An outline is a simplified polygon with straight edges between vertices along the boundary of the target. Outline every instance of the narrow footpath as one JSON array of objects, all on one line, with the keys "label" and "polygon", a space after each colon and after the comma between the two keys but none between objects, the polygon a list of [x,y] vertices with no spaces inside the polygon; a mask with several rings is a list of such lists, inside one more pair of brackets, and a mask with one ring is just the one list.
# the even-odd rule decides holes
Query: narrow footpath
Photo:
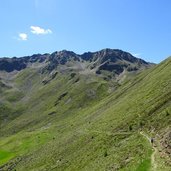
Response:
[{"label": "narrow footpath", "polygon": [[155,158],[157,152],[157,148],[151,143],[151,139],[148,135],[141,131],[140,134],[146,138],[149,142],[150,143],[153,150],[153,153],[151,155],[151,168],[152,166],[151,170],[153,171],[156,171],[157,169],[157,164]]}]

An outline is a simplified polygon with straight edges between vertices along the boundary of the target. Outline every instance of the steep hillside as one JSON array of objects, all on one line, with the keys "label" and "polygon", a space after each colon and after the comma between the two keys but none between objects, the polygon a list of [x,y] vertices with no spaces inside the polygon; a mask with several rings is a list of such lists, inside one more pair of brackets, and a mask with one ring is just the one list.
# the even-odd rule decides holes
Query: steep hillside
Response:
[{"label": "steep hillside", "polygon": [[[26,64],[26,68],[16,72],[1,72],[1,76],[0,85],[3,90],[0,97],[1,103],[0,155],[0,169],[5,170],[101,170],[170,170],[171,157],[170,136],[171,130],[170,126],[171,120],[170,96],[171,94],[170,89],[171,81],[169,73],[171,66],[171,59],[168,59],[160,64],[142,72],[140,70],[150,67],[151,65],[142,60],[138,59],[123,51],[106,49],[99,52],[76,55],[72,52],[63,51],[54,53],[48,56],[41,62],[37,61],[33,64]],[[154,138],[154,146],[149,142],[149,138]],[[131,75],[135,75],[135,71],[138,71],[135,77],[130,80]]]}]

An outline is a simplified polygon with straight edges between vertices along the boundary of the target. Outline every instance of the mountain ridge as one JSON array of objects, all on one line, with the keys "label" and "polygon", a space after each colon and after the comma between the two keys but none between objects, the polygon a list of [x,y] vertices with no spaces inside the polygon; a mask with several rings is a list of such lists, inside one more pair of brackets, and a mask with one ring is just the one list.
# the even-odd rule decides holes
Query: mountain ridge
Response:
[{"label": "mountain ridge", "polygon": [[120,59],[120,60],[124,60],[130,62],[137,62],[140,64],[148,65],[149,63],[139,58],[137,58],[133,56],[129,53],[118,49],[111,49],[107,48],[99,51],[93,52],[86,52],[80,55],[80,54],[73,53],[75,52],[65,50],[53,52],[52,54],[35,54],[31,56],[17,57],[10,58],[4,57],[5,58],[0,58],[0,68],[1,72],[3,70],[9,72],[11,72],[15,70],[19,71],[28,67],[28,64],[31,63],[31,64],[36,62],[40,63],[47,62],[54,62],[56,65],[61,64],[63,65],[70,60],[81,61],[81,60],[86,61],[94,61],[94,63],[97,59],[101,60],[100,63],[101,64],[105,62],[115,62]]}]

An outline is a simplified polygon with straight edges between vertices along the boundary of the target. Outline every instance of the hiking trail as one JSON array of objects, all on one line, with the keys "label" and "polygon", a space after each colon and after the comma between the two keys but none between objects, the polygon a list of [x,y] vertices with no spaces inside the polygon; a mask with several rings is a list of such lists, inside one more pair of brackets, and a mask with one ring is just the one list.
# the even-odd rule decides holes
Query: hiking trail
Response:
[{"label": "hiking trail", "polygon": [[146,138],[150,143],[153,149],[153,153],[151,155],[151,171],[156,171],[157,169],[157,164],[155,160],[155,156],[157,152],[157,148],[152,144],[151,143],[151,139],[148,135],[141,131],[140,134]]}]

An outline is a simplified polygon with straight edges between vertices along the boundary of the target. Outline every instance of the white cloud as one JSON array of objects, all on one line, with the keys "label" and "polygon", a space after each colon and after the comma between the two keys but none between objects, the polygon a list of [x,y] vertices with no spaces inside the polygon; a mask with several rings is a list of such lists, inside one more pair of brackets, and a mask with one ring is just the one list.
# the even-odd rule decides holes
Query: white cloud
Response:
[{"label": "white cloud", "polygon": [[49,29],[44,29],[37,26],[31,26],[30,28],[32,33],[35,34],[39,35],[40,34],[50,34],[53,32]]},{"label": "white cloud", "polygon": [[21,40],[26,41],[28,38],[27,34],[25,33],[19,33],[19,40]]},{"label": "white cloud", "polygon": [[141,57],[142,54],[140,53],[133,53],[132,55],[136,57]]}]

